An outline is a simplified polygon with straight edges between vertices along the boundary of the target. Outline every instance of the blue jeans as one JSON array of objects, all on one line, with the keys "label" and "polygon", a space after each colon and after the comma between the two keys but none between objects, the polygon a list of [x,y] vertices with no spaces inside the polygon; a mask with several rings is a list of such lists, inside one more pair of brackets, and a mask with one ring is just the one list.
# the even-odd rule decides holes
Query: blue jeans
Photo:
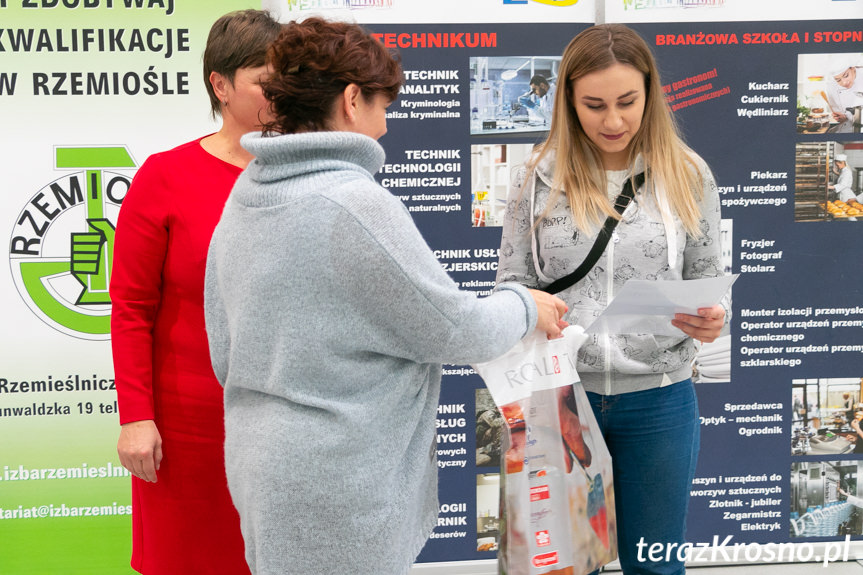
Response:
[{"label": "blue jeans", "polygon": [[[587,393],[590,402],[612,457],[619,554],[621,566],[625,575],[657,574],[668,575],[685,573],[685,567],[678,557],[678,549],[685,541],[685,527],[691,483],[694,476],[700,440],[700,423],[696,397],[691,379],[664,387],[611,396]],[[650,544],[662,543],[661,553],[654,547],[651,561]]]}]

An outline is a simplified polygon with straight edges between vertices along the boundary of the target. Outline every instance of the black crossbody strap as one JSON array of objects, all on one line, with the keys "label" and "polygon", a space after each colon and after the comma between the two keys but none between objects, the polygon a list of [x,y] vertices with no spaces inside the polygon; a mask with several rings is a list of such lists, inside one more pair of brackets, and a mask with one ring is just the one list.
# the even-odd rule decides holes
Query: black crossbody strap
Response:
[{"label": "black crossbody strap", "polygon": [[[570,287],[585,277],[598,261],[605,249],[619,220],[613,217],[608,217],[598,235],[593,246],[584,261],[570,274],[556,280],[541,290],[552,294],[556,294]],[[643,172],[632,178],[627,179],[620,195],[616,198],[614,209],[621,216],[634,196],[635,190],[644,184],[645,176]],[[633,189],[633,179],[636,183]]]}]

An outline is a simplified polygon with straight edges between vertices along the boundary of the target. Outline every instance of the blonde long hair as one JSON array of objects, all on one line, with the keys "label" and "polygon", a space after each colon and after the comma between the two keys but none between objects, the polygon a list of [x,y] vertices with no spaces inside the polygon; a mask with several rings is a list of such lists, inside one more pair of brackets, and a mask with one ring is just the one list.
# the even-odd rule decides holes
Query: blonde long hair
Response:
[{"label": "blonde long hair", "polygon": [[583,130],[573,104],[573,86],[575,81],[588,74],[605,69],[618,62],[632,66],[644,74],[646,99],[641,126],[630,143],[628,163],[632,165],[639,153],[644,161],[649,188],[654,190],[659,186],[664,190],[672,211],[681,219],[687,232],[696,237],[700,235],[698,202],[702,194],[701,176],[691,149],[683,142],[664,97],[658,70],[653,55],[644,40],[632,30],[620,24],[607,24],[592,27],[577,35],[563,52],[549,135],[526,166],[532,171],[550,152],[555,156],[553,179],[547,210],[554,206],[558,195],[564,193],[571,208],[576,226],[583,231],[594,229],[608,216],[619,218],[606,194],[607,184],[599,150]]}]

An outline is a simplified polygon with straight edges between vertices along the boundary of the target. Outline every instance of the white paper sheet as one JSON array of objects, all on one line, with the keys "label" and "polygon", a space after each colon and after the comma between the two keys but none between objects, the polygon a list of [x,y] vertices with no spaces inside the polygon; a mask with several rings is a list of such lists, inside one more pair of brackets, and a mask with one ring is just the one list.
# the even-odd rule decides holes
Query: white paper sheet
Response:
[{"label": "white paper sheet", "polygon": [[662,281],[634,280],[628,281],[606,309],[585,331],[589,334],[627,334],[634,333],[679,336],[684,333],[670,324],[675,313],[684,313],[697,315],[697,308],[710,307],[718,303],[737,278],[738,274],[693,280]]}]

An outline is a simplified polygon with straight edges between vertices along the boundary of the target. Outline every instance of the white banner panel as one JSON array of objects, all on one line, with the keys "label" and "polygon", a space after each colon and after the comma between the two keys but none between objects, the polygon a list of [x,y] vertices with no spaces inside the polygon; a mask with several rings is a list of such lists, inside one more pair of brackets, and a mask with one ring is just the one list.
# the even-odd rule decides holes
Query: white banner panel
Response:
[{"label": "white banner panel", "polygon": [[395,23],[440,24],[467,23],[520,23],[595,22],[595,0],[371,0],[262,0],[263,8],[279,15],[282,21],[293,20],[315,14],[325,14],[329,18],[338,18],[362,23],[391,24]]},{"label": "white banner panel", "polygon": [[825,20],[863,17],[863,3],[859,0],[807,0],[803,2],[791,2],[787,0],[599,0],[605,3],[605,21],[617,23],[680,22],[755,21]]}]

